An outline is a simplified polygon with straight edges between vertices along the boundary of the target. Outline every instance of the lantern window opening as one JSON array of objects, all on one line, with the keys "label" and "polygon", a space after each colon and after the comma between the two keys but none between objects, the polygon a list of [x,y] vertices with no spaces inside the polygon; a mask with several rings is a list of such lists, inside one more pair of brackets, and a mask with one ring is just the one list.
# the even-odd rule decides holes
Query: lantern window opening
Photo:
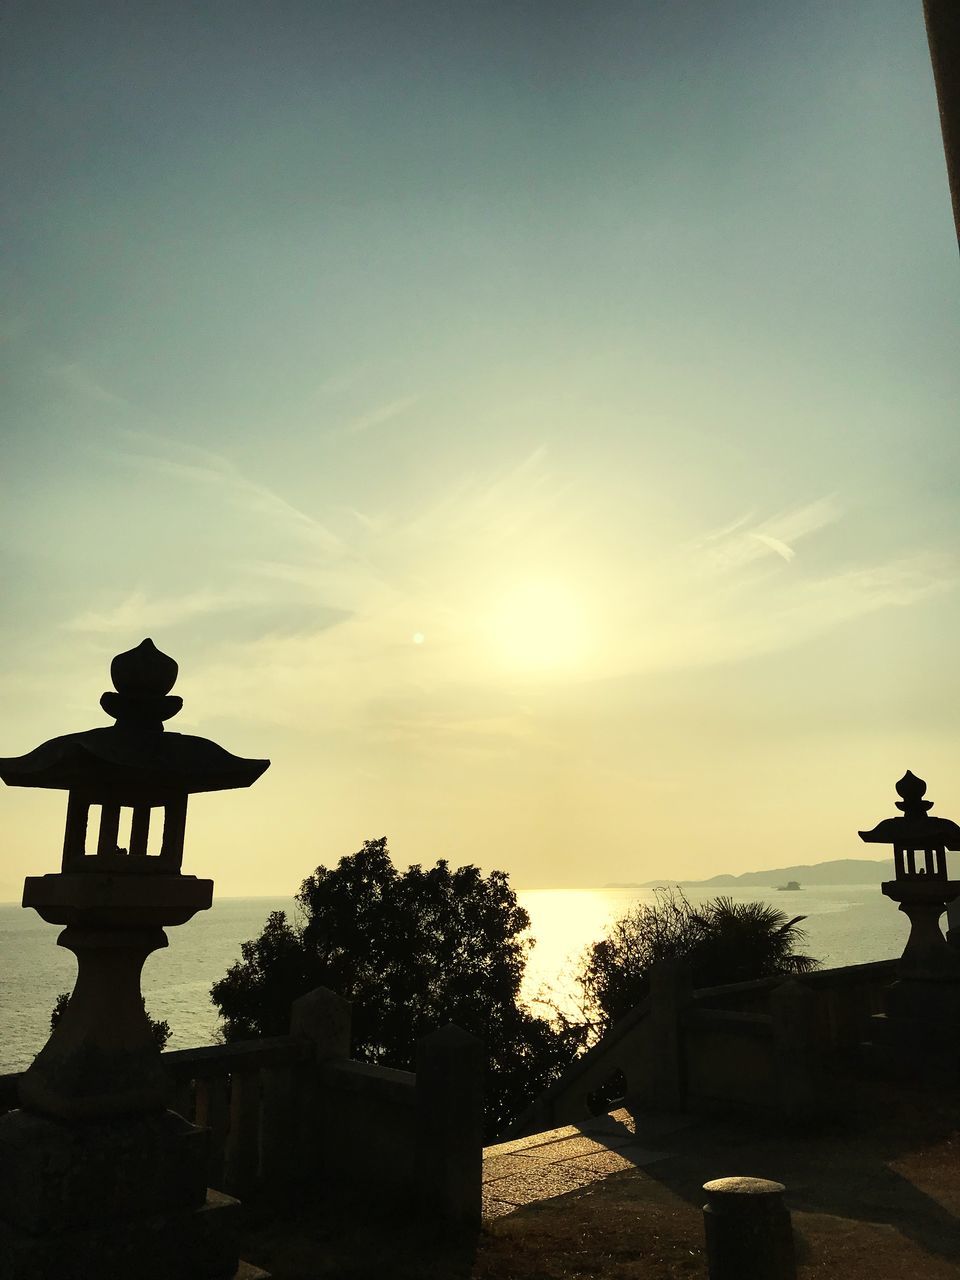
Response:
[{"label": "lantern window opening", "polygon": [[[944,847],[935,845],[924,848],[915,848],[908,846],[894,846],[896,879],[928,878],[946,880],[947,876]],[[918,867],[918,853],[923,855],[923,864]]]},{"label": "lantern window opening", "polygon": [[185,829],[187,798],[185,794],[162,798],[117,800],[71,791],[69,795],[62,864],[63,871],[102,869],[106,863],[117,869],[151,871],[179,872],[182,863]]}]

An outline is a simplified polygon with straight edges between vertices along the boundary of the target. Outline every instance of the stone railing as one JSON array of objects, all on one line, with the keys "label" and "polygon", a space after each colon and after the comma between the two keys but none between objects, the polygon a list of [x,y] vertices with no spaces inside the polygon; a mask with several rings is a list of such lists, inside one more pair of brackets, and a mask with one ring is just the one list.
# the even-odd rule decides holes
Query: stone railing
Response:
[{"label": "stone railing", "polygon": [[742,1106],[798,1116],[823,1106],[826,1076],[834,1076],[854,1057],[867,1034],[868,1018],[882,1010],[882,991],[896,977],[896,959],[821,971],[788,980],[778,977],[691,991],[684,967],[667,962],[652,972],[650,995],[614,1025],[598,1043],[571,1064],[561,1077],[525,1112],[514,1128],[516,1137],[583,1120],[621,1097],[662,1108],[701,1110]]},{"label": "stone railing", "polygon": [[296,1138],[300,1128],[295,1115],[301,1083],[307,1081],[315,1055],[310,1041],[295,1036],[281,1037],[168,1052],[161,1056],[171,1086],[169,1107],[192,1122],[210,1130],[207,1185],[231,1195],[246,1196],[262,1183],[289,1183],[304,1166]]},{"label": "stone railing", "polygon": [[[261,1189],[281,1190],[311,1181],[399,1197],[434,1217],[479,1222],[482,1168],[482,1044],[451,1024],[419,1041],[416,1074],[350,1060],[350,1004],[322,987],[293,1003],[290,1035],[163,1053],[161,1059],[170,1083],[169,1108],[210,1131],[208,1183],[213,1189],[244,1198]],[[0,1112],[17,1107],[17,1074],[0,1076]]]}]

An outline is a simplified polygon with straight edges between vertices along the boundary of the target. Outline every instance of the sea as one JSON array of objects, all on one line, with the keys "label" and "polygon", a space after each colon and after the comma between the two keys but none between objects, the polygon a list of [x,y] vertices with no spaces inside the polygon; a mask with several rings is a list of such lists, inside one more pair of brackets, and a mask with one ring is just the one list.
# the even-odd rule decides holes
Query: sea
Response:
[{"label": "sea", "polygon": [[[142,979],[147,1011],[172,1026],[171,1050],[215,1043],[218,1026],[216,1010],[210,1001],[210,988],[240,956],[241,943],[258,935],[270,911],[297,912],[292,898],[224,898],[186,924],[168,930],[169,946],[148,958]],[[738,901],[766,901],[792,916],[805,915],[803,950],[829,968],[899,956],[906,941],[907,921],[876,885],[806,886],[787,892],[756,887],[688,888],[683,891],[693,904],[722,894]],[[631,888],[541,889],[518,890],[518,899],[530,915],[532,940],[523,987],[524,1000],[537,1012],[547,1012],[551,1005],[574,1017],[580,1008],[575,975],[585,949],[603,936],[608,925],[638,903],[654,901],[655,890]],[[56,945],[58,929],[16,904],[0,904],[0,1074],[26,1069],[49,1035],[50,1012],[59,992],[72,990],[77,965],[72,954]]]}]

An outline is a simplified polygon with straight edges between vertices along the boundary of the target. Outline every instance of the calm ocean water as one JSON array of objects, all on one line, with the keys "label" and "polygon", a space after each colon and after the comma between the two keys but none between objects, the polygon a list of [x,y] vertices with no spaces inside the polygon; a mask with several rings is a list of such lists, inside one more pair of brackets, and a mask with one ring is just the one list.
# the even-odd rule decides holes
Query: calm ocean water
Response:
[{"label": "calm ocean water", "polygon": [[[293,910],[291,898],[222,899],[188,924],[168,931],[170,946],[147,959],[142,986],[151,1015],[168,1020],[174,1032],[169,1048],[185,1048],[210,1043],[216,1034],[216,1013],[209,1000],[210,987],[239,956],[241,942],[258,934],[270,910]],[[57,928],[43,923],[35,913],[7,903],[0,906],[0,1073],[26,1068],[49,1034],[49,1014],[58,993],[73,988],[75,957],[56,945]],[[829,967],[888,958],[901,953],[906,937],[906,920],[874,885],[810,886],[792,894],[749,888],[720,891],[739,900],[765,899],[792,915],[806,914],[806,950]],[[576,989],[571,977],[584,948],[603,934],[606,925],[638,901],[652,900],[652,890],[612,889],[562,890],[520,890],[517,897],[530,913],[535,944],[528,963],[524,991],[531,1003],[543,992],[571,1013],[576,1010]],[[688,889],[687,896],[693,903],[717,896],[717,890]]]}]

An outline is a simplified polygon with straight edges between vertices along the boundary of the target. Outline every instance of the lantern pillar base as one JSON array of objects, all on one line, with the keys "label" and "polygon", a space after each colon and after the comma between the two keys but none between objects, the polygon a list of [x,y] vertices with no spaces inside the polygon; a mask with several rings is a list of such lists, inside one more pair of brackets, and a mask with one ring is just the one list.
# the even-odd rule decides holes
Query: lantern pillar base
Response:
[{"label": "lantern pillar base", "polygon": [[945,940],[939,922],[949,904],[960,896],[960,881],[915,878],[884,882],[881,886],[882,893],[896,902],[910,922],[910,934],[898,966],[898,975],[902,981],[928,983],[960,983],[960,952]]},{"label": "lantern pillar base", "polygon": [[57,1232],[183,1209],[193,1209],[204,1203],[209,1134],[168,1109],[150,1115],[88,1123],[59,1120],[20,1109],[0,1116],[0,1218],[33,1233]]},{"label": "lantern pillar base", "polygon": [[238,1260],[237,1248],[239,1202],[211,1189],[201,1207],[40,1237],[0,1221],[0,1280],[113,1280],[240,1280],[270,1280],[265,1273]]},{"label": "lantern pillar base", "polygon": [[225,1280],[238,1272],[238,1201],[206,1188],[208,1133],[170,1111],[93,1123],[69,1122],[18,1110],[0,1117],[0,1280],[87,1280],[94,1276],[101,1280],[174,1280]]},{"label": "lantern pillar base", "polygon": [[884,996],[885,1012],[869,1019],[869,1059],[882,1073],[904,1078],[911,1078],[932,1084],[955,1083],[960,1077],[960,1063],[957,1046],[960,1041],[960,983],[899,980],[886,989]]},{"label": "lantern pillar base", "polygon": [[114,875],[88,871],[26,878],[23,905],[34,908],[47,922],[64,926],[57,943],[75,953],[78,964],[77,981],[69,1002],[48,1041],[18,1082],[21,1105],[44,1115],[71,1120],[89,1120],[163,1111],[168,1089],[158,1050],[143,1004],[140,985],[142,965],[153,951],[168,946],[164,928],[181,924],[212,903],[212,881],[177,875]]}]

